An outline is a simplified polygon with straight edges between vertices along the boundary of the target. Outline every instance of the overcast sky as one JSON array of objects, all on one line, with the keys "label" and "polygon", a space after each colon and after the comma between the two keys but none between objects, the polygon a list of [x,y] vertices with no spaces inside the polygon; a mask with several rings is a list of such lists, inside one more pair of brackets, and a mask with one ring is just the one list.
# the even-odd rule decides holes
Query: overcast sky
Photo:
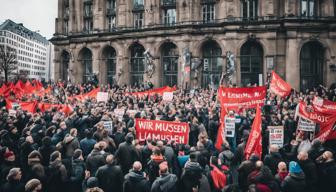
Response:
[{"label": "overcast sky", "polygon": [[23,23],[24,26],[33,31],[39,30],[41,35],[45,36],[49,40],[55,32],[55,19],[57,15],[57,0],[0,0],[0,23],[4,22],[6,19],[10,19],[17,23]]}]

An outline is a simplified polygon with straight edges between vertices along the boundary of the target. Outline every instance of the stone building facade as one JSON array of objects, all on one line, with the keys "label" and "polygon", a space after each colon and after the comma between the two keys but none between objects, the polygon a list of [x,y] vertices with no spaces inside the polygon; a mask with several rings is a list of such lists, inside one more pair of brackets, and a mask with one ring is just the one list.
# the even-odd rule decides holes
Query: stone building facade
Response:
[{"label": "stone building facade", "polygon": [[[258,83],[265,80],[268,73],[273,69],[296,89],[304,89],[321,84],[329,86],[336,81],[336,1],[332,0],[58,0],[58,16],[56,20],[56,32],[51,40],[55,46],[55,79],[61,79],[82,82],[89,81],[95,73],[102,84],[108,83],[129,84],[140,83],[144,81],[151,81],[155,86],[172,85],[176,84],[184,87],[205,87],[218,84],[222,73],[226,69],[228,51],[234,55],[235,67],[233,82],[241,86],[251,83]],[[148,68],[155,69],[152,74],[146,73]],[[146,62],[146,55],[150,58],[151,62]]]}]

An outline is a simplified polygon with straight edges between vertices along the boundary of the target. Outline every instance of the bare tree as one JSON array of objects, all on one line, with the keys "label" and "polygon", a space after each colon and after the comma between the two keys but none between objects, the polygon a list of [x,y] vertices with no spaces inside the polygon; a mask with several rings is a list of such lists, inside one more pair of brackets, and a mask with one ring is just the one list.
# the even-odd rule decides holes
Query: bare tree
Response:
[{"label": "bare tree", "polygon": [[5,81],[7,84],[9,75],[10,75],[17,69],[17,65],[16,50],[7,46],[6,47],[2,45],[0,47],[0,72],[3,72],[5,76]]}]

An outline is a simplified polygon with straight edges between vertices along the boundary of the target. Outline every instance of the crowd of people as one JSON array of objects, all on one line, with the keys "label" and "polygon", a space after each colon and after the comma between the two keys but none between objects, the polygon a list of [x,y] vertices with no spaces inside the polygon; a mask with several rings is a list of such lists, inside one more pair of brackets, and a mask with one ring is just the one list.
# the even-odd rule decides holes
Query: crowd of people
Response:
[{"label": "crowd of people", "polygon": [[[307,133],[297,134],[297,119],[295,119],[295,109],[300,99],[310,103],[315,95],[336,102],[336,87],[325,88],[321,86],[304,92],[293,91],[287,98],[280,98],[269,92],[263,109],[262,124],[262,157],[254,154],[245,160],[244,150],[255,114],[254,108],[228,112],[235,117],[235,137],[224,142],[220,151],[214,147],[220,122],[220,105],[217,98],[217,91],[213,89],[176,90],[174,94],[173,102],[162,101],[162,96],[156,95],[137,97],[126,93],[143,91],[151,86],[134,87],[126,86],[101,86],[100,90],[109,92],[108,102],[98,102],[93,98],[82,100],[69,100],[68,97],[85,93],[95,88],[95,85],[90,84],[50,83],[52,90],[49,94],[24,96],[20,99],[24,101],[34,100],[58,104],[68,103],[74,110],[68,115],[54,108],[49,111],[36,110],[33,114],[16,107],[14,115],[7,110],[5,97],[0,96],[0,192],[61,192],[71,191],[106,192],[217,192],[223,191],[260,192],[317,192],[336,192],[336,182],[335,141],[322,142],[312,138]],[[186,122],[190,125],[189,144],[179,144],[172,141],[147,139],[144,143],[135,139],[135,118],[182,122]],[[269,136],[267,127],[271,125],[284,125],[284,144],[281,149],[276,145],[269,145]],[[112,121],[112,131],[104,128],[104,121]],[[123,109],[125,113],[121,118],[114,113],[114,109]]]}]

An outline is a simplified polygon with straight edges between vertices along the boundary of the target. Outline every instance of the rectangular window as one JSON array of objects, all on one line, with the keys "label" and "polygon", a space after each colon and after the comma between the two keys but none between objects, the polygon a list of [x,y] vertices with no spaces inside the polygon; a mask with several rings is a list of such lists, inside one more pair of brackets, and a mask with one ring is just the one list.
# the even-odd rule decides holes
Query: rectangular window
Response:
[{"label": "rectangular window", "polygon": [[108,29],[111,31],[115,29],[116,25],[116,17],[114,16],[109,16],[108,19]]},{"label": "rectangular window", "polygon": [[241,17],[244,19],[256,19],[258,16],[258,0],[241,0]]},{"label": "rectangular window", "polygon": [[164,15],[164,21],[163,21],[165,25],[174,25],[176,22],[176,9],[165,9],[164,11],[163,9]]},{"label": "rectangular window", "polygon": [[301,16],[306,17],[312,17],[317,16],[317,7],[315,1],[316,0],[301,0]]},{"label": "rectangular window", "polygon": [[213,22],[215,18],[215,4],[205,4],[205,6],[204,4],[202,8],[203,18],[203,22],[209,23],[207,22]]},{"label": "rectangular window", "polygon": [[139,29],[143,27],[144,20],[143,16],[143,12],[138,12],[134,13],[134,27]]},{"label": "rectangular window", "polygon": [[67,34],[68,32],[68,24],[69,26],[68,20],[64,20],[64,33]]}]

